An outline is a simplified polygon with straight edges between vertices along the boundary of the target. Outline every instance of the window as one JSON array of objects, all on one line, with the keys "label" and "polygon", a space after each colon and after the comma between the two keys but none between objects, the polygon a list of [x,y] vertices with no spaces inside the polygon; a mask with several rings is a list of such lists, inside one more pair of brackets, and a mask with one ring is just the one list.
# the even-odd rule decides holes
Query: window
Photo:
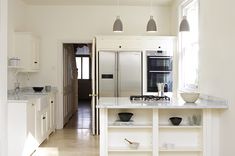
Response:
[{"label": "window", "polygon": [[78,79],[90,79],[90,60],[89,56],[80,56],[76,57],[76,65],[78,69]]},{"label": "window", "polygon": [[198,87],[198,75],[199,47],[199,34],[198,29],[199,25],[198,20],[199,22],[198,0],[194,0],[192,1],[188,1],[185,3],[181,5],[181,18],[179,19],[182,19],[182,15],[186,15],[190,26],[190,31],[188,32],[181,32],[179,36],[180,48],[180,67],[179,72],[180,70],[179,77],[179,85],[180,89],[187,90],[196,90]]}]

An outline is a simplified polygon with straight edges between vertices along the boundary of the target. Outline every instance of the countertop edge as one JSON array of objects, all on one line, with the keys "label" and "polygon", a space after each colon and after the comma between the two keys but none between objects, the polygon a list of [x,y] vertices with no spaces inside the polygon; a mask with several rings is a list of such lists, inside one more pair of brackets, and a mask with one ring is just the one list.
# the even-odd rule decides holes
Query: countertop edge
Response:
[{"label": "countertop edge", "polygon": [[167,102],[163,101],[151,102],[131,102],[128,97],[102,97],[98,100],[98,104],[95,108],[106,109],[228,109],[228,101],[221,98],[219,98],[211,96],[204,96],[204,98],[200,97],[200,99],[195,103],[186,103],[180,98],[174,98],[174,100]]}]

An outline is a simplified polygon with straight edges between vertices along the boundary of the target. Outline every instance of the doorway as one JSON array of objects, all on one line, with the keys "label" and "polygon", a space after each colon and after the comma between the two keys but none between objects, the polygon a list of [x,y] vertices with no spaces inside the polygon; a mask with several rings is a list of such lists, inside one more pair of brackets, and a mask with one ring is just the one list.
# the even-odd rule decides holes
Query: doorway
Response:
[{"label": "doorway", "polygon": [[[54,133],[51,134],[49,139],[43,142],[33,156],[57,156],[64,155],[68,156],[73,155],[80,155],[99,156],[99,136],[95,135],[94,130],[94,109],[95,107],[94,102],[95,96],[89,97],[89,94],[94,94],[94,90],[95,86],[93,81],[94,81],[95,74],[94,70],[95,68],[94,63],[95,63],[94,59],[95,55],[91,55],[91,49],[93,49],[92,52],[94,52],[94,44],[88,43],[67,43],[63,45],[63,118],[64,127],[62,130],[58,130]],[[89,54],[83,53],[78,52],[78,48],[84,47],[84,45],[89,47]]]},{"label": "doorway", "polygon": [[[71,129],[87,129],[91,130],[92,114],[91,101],[91,97],[88,95],[92,93],[91,78],[91,58],[92,44],[90,43],[68,43],[64,44],[64,51],[68,54],[64,54],[64,67],[64,74],[70,73],[69,74],[73,73],[74,68],[76,69],[76,75],[74,75],[73,85],[69,87],[75,88],[76,91],[75,91],[71,97],[75,97],[77,99],[73,100],[69,100],[74,102],[76,106],[74,106],[75,110],[71,112],[72,114],[66,116],[70,116],[68,120],[65,119],[65,124],[64,128]],[[71,63],[72,66],[76,66],[74,67],[68,67],[67,69],[71,71],[66,71],[66,67],[70,64],[68,61],[71,61],[76,63]],[[66,55],[71,55],[68,53],[73,53],[71,59],[66,61],[67,57]],[[64,99],[68,98],[64,94]],[[65,85],[66,85],[66,81],[64,79],[64,84]],[[64,100],[64,104],[66,104],[66,100]],[[66,88],[66,86],[64,86],[64,88]]]}]

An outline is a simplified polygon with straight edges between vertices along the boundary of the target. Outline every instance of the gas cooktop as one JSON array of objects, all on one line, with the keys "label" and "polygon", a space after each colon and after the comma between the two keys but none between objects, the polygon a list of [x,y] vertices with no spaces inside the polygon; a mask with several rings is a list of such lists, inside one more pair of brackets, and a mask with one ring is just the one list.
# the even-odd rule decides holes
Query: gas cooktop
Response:
[{"label": "gas cooktop", "polygon": [[161,96],[147,95],[132,95],[134,96],[130,96],[130,100],[133,101],[160,101],[158,100],[165,101],[170,101],[170,97],[166,96]]}]

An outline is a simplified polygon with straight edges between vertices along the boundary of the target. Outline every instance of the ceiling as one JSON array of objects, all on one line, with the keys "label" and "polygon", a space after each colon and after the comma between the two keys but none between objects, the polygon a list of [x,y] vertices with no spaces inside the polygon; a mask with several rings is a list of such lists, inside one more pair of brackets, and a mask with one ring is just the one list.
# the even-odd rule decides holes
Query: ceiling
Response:
[{"label": "ceiling", "polygon": [[[117,0],[22,0],[24,1],[28,4],[37,5],[117,5]],[[151,0],[119,0],[120,5],[135,6],[149,6],[151,1]],[[171,4],[173,0],[152,0],[153,6],[154,5],[169,5]]]}]

